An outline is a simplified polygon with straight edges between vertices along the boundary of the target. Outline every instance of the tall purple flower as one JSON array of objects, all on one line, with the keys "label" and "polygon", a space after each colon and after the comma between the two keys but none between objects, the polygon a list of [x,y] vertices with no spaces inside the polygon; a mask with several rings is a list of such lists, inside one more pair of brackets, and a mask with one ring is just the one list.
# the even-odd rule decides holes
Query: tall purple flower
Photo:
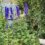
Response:
[{"label": "tall purple flower", "polygon": [[13,16],[11,15],[10,14],[10,19],[13,20]]},{"label": "tall purple flower", "polygon": [[19,6],[16,6],[17,17],[18,16],[20,16],[20,11]]},{"label": "tall purple flower", "polygon": [[8,19],[9,12],[9,8],[7,7],[5,7],[5,18]]},{"label": "tall purple flower", "polygon": [[24,12],[26,16],[28,13],[28,4],[26,3],[24,3]]},{"label": "tall purple flower", "polygon": [[12,7],[11,6],[10,9],[12,15],[13,13]]},{"label": "tall purple flower", "polygon": [[10,8],[10,12],[11,12],[10,17],[11,21],[13,18],[13,11],[11,6]]}]

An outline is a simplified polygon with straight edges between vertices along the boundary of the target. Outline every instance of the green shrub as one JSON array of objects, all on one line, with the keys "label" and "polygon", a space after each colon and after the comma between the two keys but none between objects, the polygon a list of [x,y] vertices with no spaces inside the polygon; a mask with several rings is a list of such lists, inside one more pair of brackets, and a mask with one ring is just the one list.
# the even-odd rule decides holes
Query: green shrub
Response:
[{"label": "green shrub", "polygon": [[27,30],[27,26],[28,26],[25,20],[25,18],[21,18],[17,21],[14,21],[14,27],[13,25],[14,31],[13,30],[14,40],[15,44],[13,45],[40,45],[39,42],[38,38],[37,37],[34,32],[31,34],[30,35],[30,30]]}]

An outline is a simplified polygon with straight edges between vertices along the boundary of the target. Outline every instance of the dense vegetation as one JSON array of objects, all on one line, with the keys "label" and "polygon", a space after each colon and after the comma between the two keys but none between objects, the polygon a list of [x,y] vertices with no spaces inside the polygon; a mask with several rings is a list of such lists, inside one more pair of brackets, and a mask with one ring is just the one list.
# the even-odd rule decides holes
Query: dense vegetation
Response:
[{"label": "dense vegetation", "polygon": [[[19,6],[23,8],[21,10],[24,9],[24,6],[23,6],[25,2],[28,4],[28,7],[29,7],[29,12],[28,12],[28,16],[26,17],[27,19],[26,21],[27,21],[28,24],[28,28],[30,31],[31,29],[35,31],[38,33],[38,35],[41,35],[42,36],[41,38],[44,37],[45,38],[45,36],[43,36],[43,33],[45,35],[45,6],[44,6],[45,5],[45,0],[36,0],[34,1],[34,0],[22,0],[17,2],[19,2]],[[27,21],[28,20],[28,21]]]},{"label": "dense vegetation", "polygon": [[2,8],[0,11],[0,45],[40,45],[39,42],[39,38],[45,38],[45,0],[17,0],[18,3],[21,11],[23,12],[24,8],[24,3],[26,2],[28,5],[29,10],[28,11],[28,15],[24,16],[25,17],[20,17],[16,20],[13,20],[13,27],[11,28],[6,29],[6,27],[7,19],[6,21],[4,16],[3,18]]}]

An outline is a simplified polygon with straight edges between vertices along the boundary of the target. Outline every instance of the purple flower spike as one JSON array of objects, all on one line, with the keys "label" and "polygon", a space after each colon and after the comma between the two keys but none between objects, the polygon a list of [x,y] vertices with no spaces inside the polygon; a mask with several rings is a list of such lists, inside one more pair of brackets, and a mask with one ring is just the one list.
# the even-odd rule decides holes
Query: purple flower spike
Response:
[{"label": "purple flower spike", "polygon": [[10,19],[13,20],[13,12],[12,8],[10,8],[11,16],[10,14]]},{"label": "purple flower spike", "polygon": [[28,13],[28,4],[26,3],[24,3],[24,12],[26,16]]},{"label": "purple flower spike", "polygon": [[13,13],[12,7],[11,6],[10,9],[12,15]]},{"label": "purple flower spike", "polygon": [[20,16],[20,11],[19,6],[16,6],[17,17],[18,16]]},{"label": "purple flower spike", "polygon": [[13,20],[12,14],[11,16],[10,14],[10,19]]},{"label": "purple flower spike", "polygon": [[10,8],[5,7],[5,18],[8,19],[9,9]]}]

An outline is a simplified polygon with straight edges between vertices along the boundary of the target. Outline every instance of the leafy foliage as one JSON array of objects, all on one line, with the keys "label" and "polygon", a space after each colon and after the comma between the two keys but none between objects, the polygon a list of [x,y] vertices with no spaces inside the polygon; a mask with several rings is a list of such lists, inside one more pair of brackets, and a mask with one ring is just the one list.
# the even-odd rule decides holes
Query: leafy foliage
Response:
[{"label": "leafy foliage", "polygon": [[[20,2],[19,5],[20,3],[24,5],[25,2],[28,4],[29,8],[28,16],[26,16],[26,21],[28,24],[28,28],[29,30],[33,31],[33,30],[37,32],[38,35],[41,35],[45,32],[45,15],[44,11],[45,13],[45,8],[44,3],[45,5],[45,0],[34,0],[36,1],[32,0],[20,0],[23,2],[18,1]],[[43,31],[44,31],[44,32],[43,33]],[[41,32],[42,32],[42,33],[41,34]],[[41,36],[39,36],[39,37],[40,37]],[[31,30],[31,29],[32,29],[32,30]]]},{"label": "leafy foliage", "polygon": [[0,45],[41,45],[39,44],[38,35],[40,39],[41,38],[45,38],[45,8],[44,3],[45,5],[45,0],[17,0],[20,8],[22,11],[23,13],[24,5],[25,1],[28,5],[29,10],[28,11],[28,15],[27,15],[23,17],[19,17],[18,19],[12,21],[15,22],[13,24],[13,28],[7,28],[9,29],[4,28],[6,27],[6,24],[7,22],[3,16],[3,15],[0,11]]}]

